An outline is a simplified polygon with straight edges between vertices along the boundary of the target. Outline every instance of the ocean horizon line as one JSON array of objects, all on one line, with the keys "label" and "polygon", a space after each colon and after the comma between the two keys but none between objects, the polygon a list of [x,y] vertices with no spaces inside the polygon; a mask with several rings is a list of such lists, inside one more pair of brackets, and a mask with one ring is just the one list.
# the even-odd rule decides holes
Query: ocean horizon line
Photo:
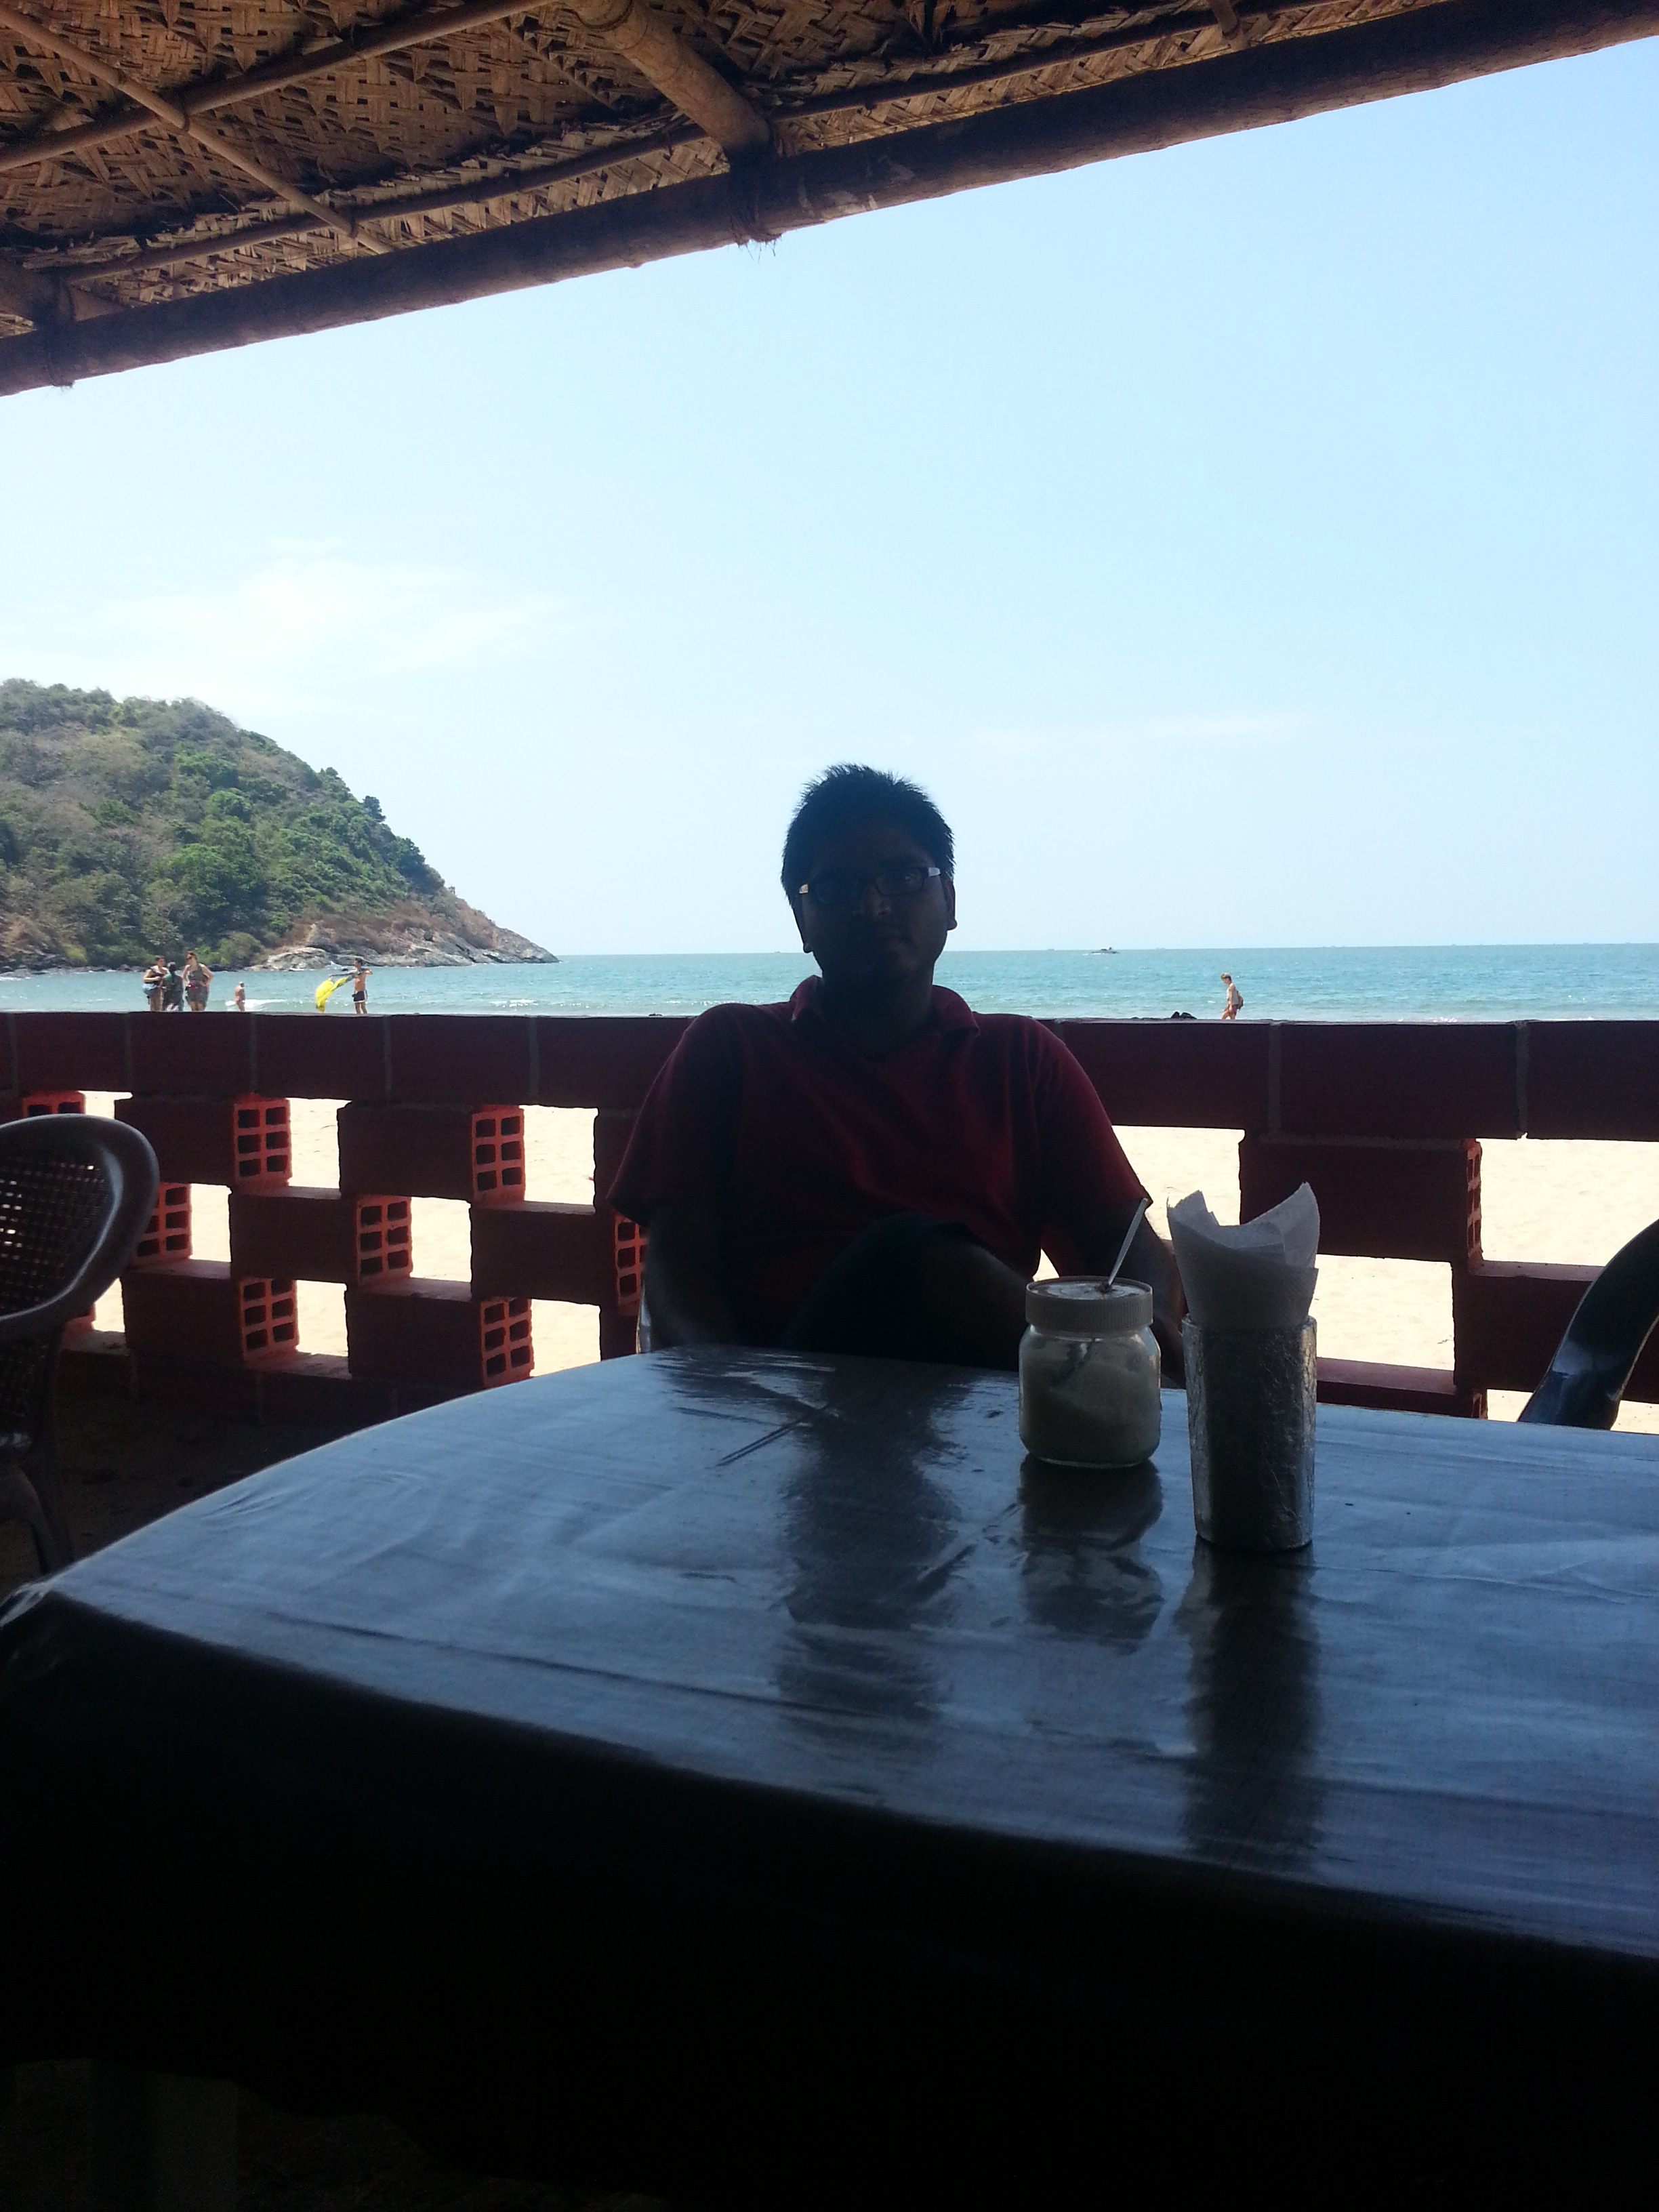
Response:
[{"label": "ocean horizon line", "polygon": [[[947,947],[937,977],[982,1013],[1020,1012],[1053,1018],[1220,1018],[1224,969],[1243,994],[1243,1019],[1470,1021],[1563,1018],[1651,1018],[1659,1014],[1659,944],[1582,942],[1530,945],[1123,948],[1030,951]],[[816,969],[798,949],[790,952],[567,954],[555,964],[490,963],[433,968],[370,967],[369,1012],[405,1013],[692,1016],[719,1002],[780,1003]],[[0,1011],[144,1011],[139,970],[57,970],[4,975]],[[212,1008],[228,1007],[239,982],[250,1012],[314,1012],[319,970],[220,970],[212,986]],[[337,992],[326,1018],[354,1018]]]},{"label": "ocean horizon line", "polygon": [[[1116,945],[981,945],[957,939],[947,943],[943,957],[1009,957],[1146,956],[1183,958],[1364,953],[1433,953],[1659,951],[1659,939],[1557,938],[1531,939],[1339,939],[1279,944]],[[799,947],[761,947],[626,950],[578,947],[552,955],[551,965],[571,960],[720,960],[793,959],[799,957]],[[0,984],[62,975],[126,975],[138,971],[143,963],[112,965],[72,963],[32,968],[0,969]],[[483,958],[459,965],[479,968],[533,967],[550,963]],[[259,969],[235,970],[240,974],[282,972]],[[350,961],[342,957],[333,964],[349,969]]]}]

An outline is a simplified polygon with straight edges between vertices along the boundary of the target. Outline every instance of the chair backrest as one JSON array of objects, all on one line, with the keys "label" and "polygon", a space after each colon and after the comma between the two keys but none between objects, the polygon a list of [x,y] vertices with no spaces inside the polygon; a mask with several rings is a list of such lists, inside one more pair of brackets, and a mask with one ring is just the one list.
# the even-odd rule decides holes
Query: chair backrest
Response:
[{"label": "chair backrest", "polygon": [[159,1182],[155,1156],[140,1132],[98,1117],[64,1114],[0,1124],[0,1428],[15,1449],[33,1430],[56,1339],[66,1321],[89,1307],[126,1265],[153,1209]]},{"label": "chair backrest", "polygon": [[1659,1321],[1659,1222],[1641,1231],[1615,1255],[1587,1290],[1540,1385],[1517,1418],[1525,1422],[1598,1429],[1611,1428],[1637,1361]]},{"label": "chair backrest", "polygon": [[52,1117],[49,1146],[33,1140],[22,1151],[4,1143],[8,1132],[0,1131],[0,1313],[12,1314],[50,1302],[75,1279],[97,1243],[111,1212],[112,1194],[100,1158],[77,1132],[65,1143],[58,1124],[69,1117]]}]

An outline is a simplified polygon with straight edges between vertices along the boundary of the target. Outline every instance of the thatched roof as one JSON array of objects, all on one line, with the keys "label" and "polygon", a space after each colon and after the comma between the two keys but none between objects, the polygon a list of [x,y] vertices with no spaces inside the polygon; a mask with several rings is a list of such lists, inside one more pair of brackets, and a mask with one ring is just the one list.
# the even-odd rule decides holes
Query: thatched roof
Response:
[{"label": "thatched roof", "polygon": [[1659,31],[1659,0],[1212,0],[1212,3],[1117,8],[1091,0],[581,0],[529,9],[488,0],[0,0],[0,393],[782,232],[839,216],[1385,96]]}]

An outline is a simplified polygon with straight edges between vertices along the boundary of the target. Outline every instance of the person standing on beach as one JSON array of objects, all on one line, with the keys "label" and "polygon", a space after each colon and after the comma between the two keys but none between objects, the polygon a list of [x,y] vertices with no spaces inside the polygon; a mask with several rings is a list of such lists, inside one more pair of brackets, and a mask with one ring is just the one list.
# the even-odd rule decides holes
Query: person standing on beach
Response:
[{"label": "person standing on beach", "polygon": [[170,958],[167,961],[161,992],[161,1012],[182,1011],[184,1004],[184,981],[176,960]]},{"label": "person standing on beach", "polygon": [[[977,1014],[933,976],[956,918],[953,836],[937,807],[916,785],[865,766],[833,767],[807,787],[784,842],[782,882],[803,945],[820,969],[784,1005],[715,1006],[693,1022],[652,1085],[607,1202],[649,1231],[644,1305],[654,1343],[738,1343],[1012,1370],[1025,1327],[1025,1288],[1046,1249],[1062,1272],[1103,1272],[1115,1258],[1145,1196],[1087,1075],[1053,1032],[1023,1015]],[[1183,1296],[1172,1256],[1143,1218],[1130,1245],[1126,1273],[1151,1285],[1166,1372],[1179,1380]]]},{"label": "person standing on beach", "polygon": [[1243,1000],[1231,975],[1224,971],[1220,978],[1226,988],[1223,1012],[1221,1018],[1224,1021],[1233,1021],[1243,1008]]},{"label": "person standing on beach", "polygon": [[356,957],[352,979],[352,994],[354,1014],[365,1015],[367,1012],[367,981],[371,972],[362,957]]},{"label": "person standing on beach", "polygon": [[161,956],[155,956],[142,978],[148,1011],[159,1013],[163,1010],[163,994],[167,971]]},{"label": "person standing on beach", "polygon": [[213,972],[199,961],[197,953],[192,950],[187,951],[183,981],[185,999],[188,1011],[197,1013],[206,1012]]}]

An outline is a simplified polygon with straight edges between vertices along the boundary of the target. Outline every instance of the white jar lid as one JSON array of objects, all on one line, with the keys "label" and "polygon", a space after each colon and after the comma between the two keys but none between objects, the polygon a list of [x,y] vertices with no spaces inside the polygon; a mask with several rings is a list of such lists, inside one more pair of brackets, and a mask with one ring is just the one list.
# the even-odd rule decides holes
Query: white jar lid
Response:
[{"label": "white jar lid", "polygon": [[1030,1325],[1048,1332],[1079,1336],[1092,1336],[1139,1330],[1151,1325],[1154,1306],[1151,1287],[1142,1283],[1123,1279],[1110,1286],[1097,1277],[1066,1277],[1030,1282],[1025,1293],[1025,1316]]}]

